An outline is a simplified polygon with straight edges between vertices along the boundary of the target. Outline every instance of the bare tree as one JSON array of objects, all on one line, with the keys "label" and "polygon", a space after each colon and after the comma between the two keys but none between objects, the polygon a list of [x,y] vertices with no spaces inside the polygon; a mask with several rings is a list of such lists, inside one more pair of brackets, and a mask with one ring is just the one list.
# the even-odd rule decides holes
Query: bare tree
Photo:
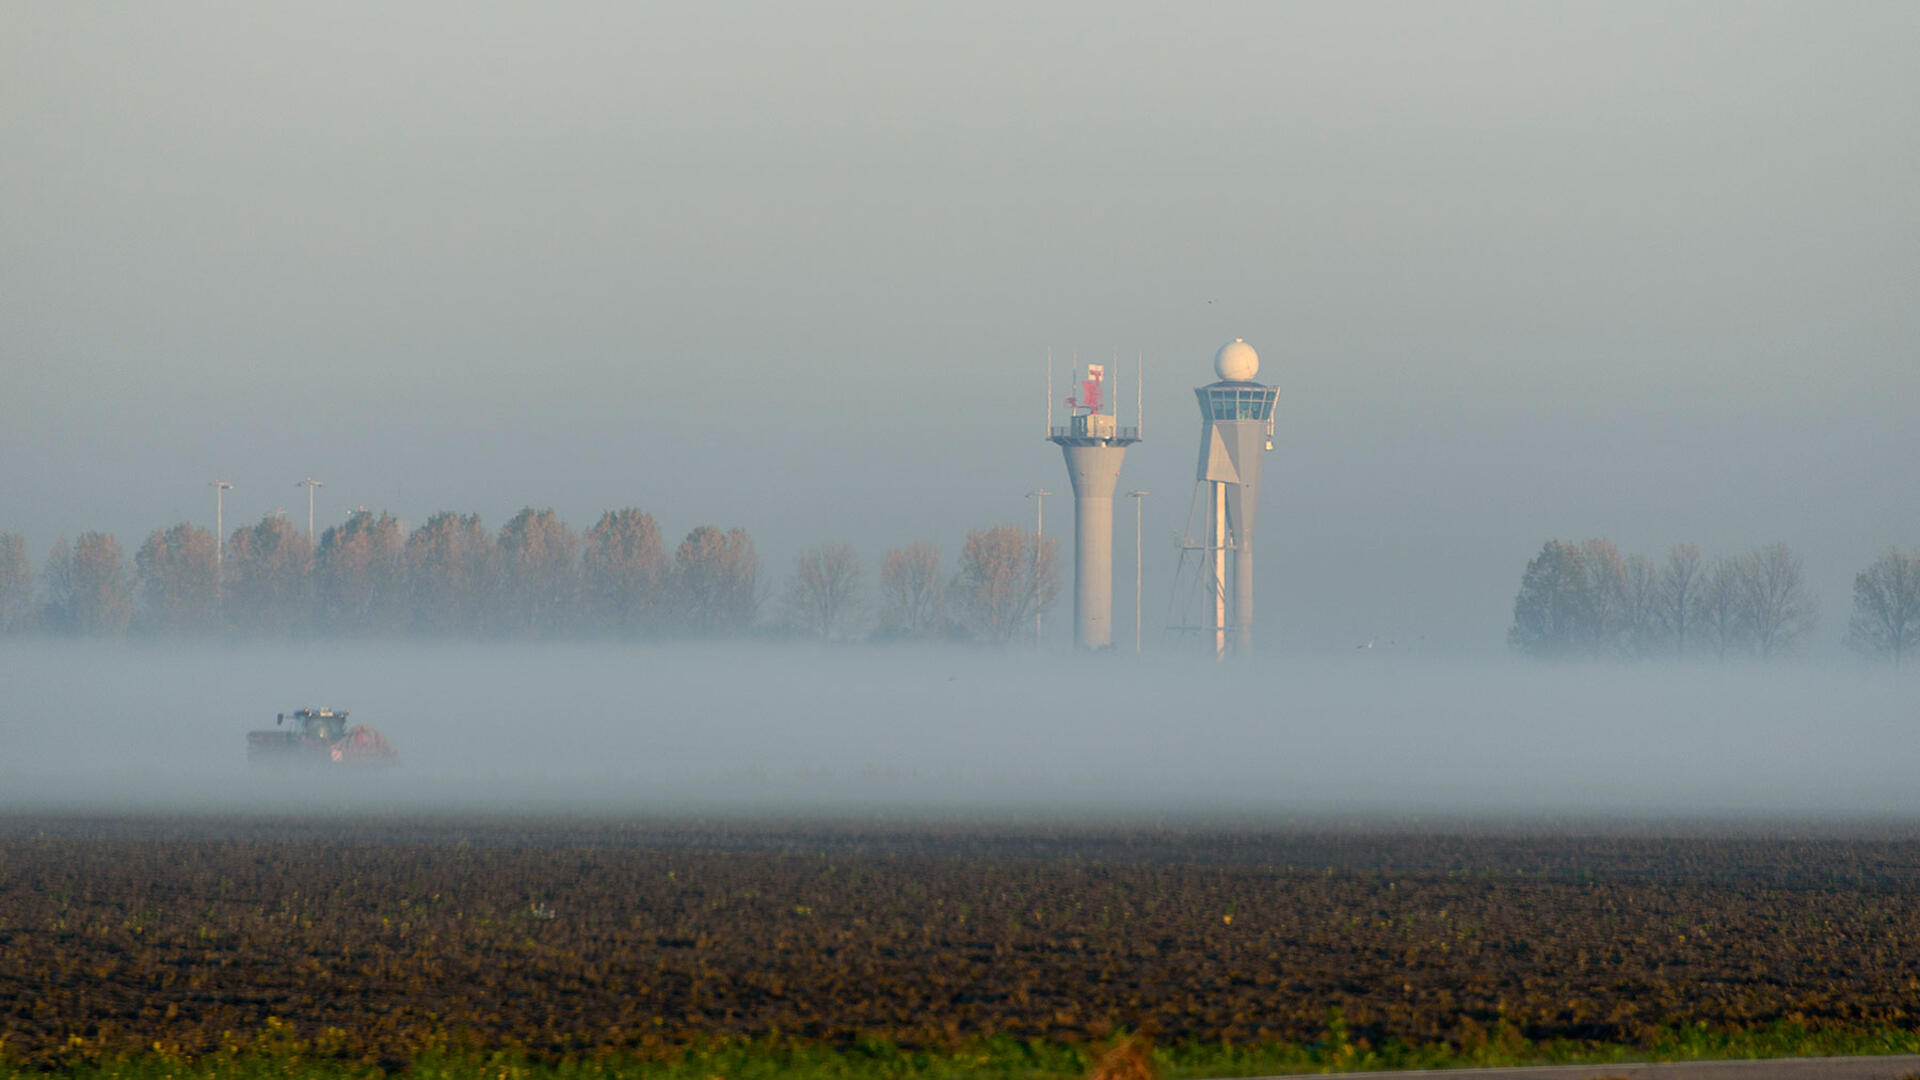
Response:
[{"label": "bare tree", "polygon": [[857,612],[862,587],[860,559],[851,546],[842,542],[832,542],[802,553],[797,557],[794,572],[787,585],[786,605],[788,616],[796,627],[823,640],[831,640]]},{"label": "bare tree", "polygon": [[940,576],[940,557],[937,547],[930,542],[918,541],[903,549],[892,549],[885,555],[881,572],[881,607],[879,635],[889,637],[925,638],[941,633],[944,622],[944,593]]},{"label": "bare tree", "polygon": [[966,626],[979,638],[996,643],[1008,643],[1030,626],[1036,612],[1044,612],[1057,600],[1060,590],[1057,568],[1057,539],[1040,537],[1013,525],[968,533],[951,594]]},{"label": "bare tree", "polygon": [[125,632],[131,617],[132,605],[131,589],[121,547],[113,536],[99,532],[86,532],[76,540],[71,559],[72,628],[78,633],[96,636],[116,636]]},{"label": "bare tree", "polygon": [[213,633],[218,627],[218,542],[212,532],[184,522],[164,531],[154,531],[134,556],[141,603],[137,618],[144,631],[169,635]]},{"label": "bare tree", "polygon": [[635,632],[658,627],[667,568],[658,527],[650,515],[632,507],[618,511],[609,511],[586,533],[582,559],[582,578],[588,607],[597,626],[604,630]]},{"label": "bare tree", "polygon": [[1700,578],[1698,585],[1698,604],[1694,611],[1694,626],[1699,630],[1695,636],[1705,640],[1718,659],[1724,661],[1729,653],[1743,646],[1749,639],[1747,622],[1744,616],[1744,570],[1740,559],[1723,555],[1714,561]]},{"label": "bare tree", "polygon": [[1590,538],[1580,549],[1587,577],[1589,610],[1587,616],[1588,648],[1597,655],[1612,656],[1627,655],[1630,651],[1631,602],[1625,561],[1611,541]]},{"label": "bare tree", "polygon": [[1625,641],[1626,651],[1636,658],[1646,658],[1664,650],[1666,631],[1660,616],[1660,598],[1659,575],[1652,560],[1644,555],[1636,554],[1627,557],[1624,563]]},{"label": "bare tree", "polygon": [[578,539],[551,509],[536,511],[528,506],[502,528],[497,544],[501,571],[499,602],[501,625],[509,633],[549,636],[564,629],[571,623],[578,594],[575,561]]},{"label": "bare tree", "polygon": [[1694,615],[1701,601],[1700,592],[1703,571],[1701,553],[1695,545],[1681,544],[1671,547],[1668,560],[1658,576],[1657,613],[1667,639],[1672,642],[1676,656],[1685,658]]},{"label": "bare tree", "polygon": [[1744,617],[1751,646],[1761,659],[1770,659],[1793,648],[1817,621],[1817,606],[1803,583],[1801,558],[1784,543],[1774,543],[1749,554],[1741,559]]},{"label": "bare tree", "polygon": [[402,566],[403,530],[399,521],[390,514],[358,510],[345,523],[324,531],[316,556],[315,578],[321,617],[329,632],[368,635],[394,633],[402,628],[407,610]]},{"label": "bare tree", "polygon": [[674,587],[677,624],[682,630],[697,634],[742,633],[750,628],[759,605],[757,554],[750,537],[740,528],[722,533],[712,526],[700,526],[691,531],[675,552]]},{"label": "bare tree", "polygon": [[23,632],[31,622],[33,586],[33,573],[24,536],[8,532],[0,532],[0,635]]},{"label": "bare tree", "polygon": [[1920,551],[1906,555],[1895,549],[1890,549],[1855,578],[1853,607],[1847,638],[1848,644],[1861,653],[1887,660],[1897,666],[1909,650],[1920,644]]}]

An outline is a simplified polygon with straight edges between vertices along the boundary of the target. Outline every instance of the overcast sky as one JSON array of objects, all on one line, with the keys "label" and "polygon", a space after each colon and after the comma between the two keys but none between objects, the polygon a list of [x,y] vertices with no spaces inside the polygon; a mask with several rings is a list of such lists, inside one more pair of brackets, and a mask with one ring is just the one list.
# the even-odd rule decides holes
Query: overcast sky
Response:
[{"label": "overcast sky", "polygon": [[[0,528],[26,533],[38,563],[56,536],[103,528],[132,550],[150,528],[212,518],[211,479],[229,479],[228,529],[281,507],[304,516],[299,478],[317,476],[322,526],[363,504],[417,523],[437,509],[477,510],[495,528],[522,505],[553,506],[578,529],[612,506],[648,508],[672,543],[697,523],[748,527],[775,577],[804,545],[847,538],[869,556],[924,536],[954,557],[967,528],[1032,520],[1028,489],[1068,489],[1058,451],[1041,441],[1043,359],[1079,360],[1146,357],[1146,441],[1130,453],[1121,488],[1147,487],[1148,626],[1162,615],[1192,492],[1198,421],[1191,393],[1222,341],[1246,337],[1283,393],[1261,516],[1260,630],[1274,648],[1337,648],[1388,635],[1458,650],[1500,650],[1523,563],[1546,538],[1604,536],[1653,555],[1682,540],[1719,553],[1783,539],[1805,553],[1829,648],[1844,626],[1851,574],[1887,545],[1920,545],[1920,303],[1920,7],[1912,4],[1115,4],[134,5],[0,4]],[[1115,565],[1131,569],[1131,520],[1122,507]],[[1066,499],[1049,503],[1049,531],[1072,528]],[[1131,622],[1130,582],[1119,581],[1116,624]]]}]

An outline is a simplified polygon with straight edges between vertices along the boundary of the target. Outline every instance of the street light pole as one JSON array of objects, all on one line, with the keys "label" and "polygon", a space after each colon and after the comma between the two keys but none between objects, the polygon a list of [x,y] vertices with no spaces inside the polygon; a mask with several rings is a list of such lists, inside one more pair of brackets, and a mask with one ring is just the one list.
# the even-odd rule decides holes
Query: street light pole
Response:
[{"label": "street light pole", "polygon": [[310,477],[297,482],[295,486],[305,486],[308,492],[309,504],[308,539],[310,546],[313,542],[314,526],[314,488],[326,485]]},{"label": "street light pole", "polygon": [[1036,500],[1036,540],[1033,561],[1034,594],[1036,610],[1035,615],[1035,639],[1036,649],[1040,645],[1042,634],[1042,598],[1040,572],[1044,534],[1044,498],[1053,493],[1042,488],[1027,493],[1027,497]]},{"label": "street light pole", "polygon": [[1136,654],[1141,653],[1141,601],[1142,597],[1141,552],[1141,516],[1142,498],[1152,493],[1145,490],[1133,490],[1127,494],[1135,501],[1136,515],[1135,558],[1136,563],[1135,600],[1135,638]]},{"label": "street light pole", "polygon": [[223,480],[216,480],[210,483],[216,489],[216,603],[221,593],[223,577],[223,559],[225,538],[223,527],[223,496],[225,491],[233,488],[232,484]]}]

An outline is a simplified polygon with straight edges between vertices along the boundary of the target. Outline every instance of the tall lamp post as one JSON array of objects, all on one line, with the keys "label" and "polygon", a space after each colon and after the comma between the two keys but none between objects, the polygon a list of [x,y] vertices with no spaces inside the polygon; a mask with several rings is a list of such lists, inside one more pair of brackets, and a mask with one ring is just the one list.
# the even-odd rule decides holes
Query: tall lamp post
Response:
[{"label": "tall lamp post", "polygon": [[1036,540],[1033,561],[1033,572],[1035,595],[1035,640],[1036,648],[1040,645],[1042,634],[1042,598],[1040,572],[1044,534],[1044,498],[1053,493],[1041,488],[1027,493],[1027,497],[1036,500]]},{"label": "tall lamp post", "polygon": [[216,599],[217,603],[222,590],[223,580],[223,558],[225,539],[223,527],[223,496],[225,491],[233,489],[233,484],[218,479],[210,483],[216,489]]},{"label": "tall lamp post", "polygon": [[1141,515],[1142,499],[1151,493],[1146,490],[1134,490],[1127,493],[1129,497],[1134,500],[1136,511],[1135,560],[1136,564],[1135,585],[1135,654],[1141,653],[1141,615],[1142,585],[1141,536]]},{"label": "tall lamp post", "polygon": [[303,486],[307,488],[309,503],[309,516],[307,537],[311,546],[313,541],[314,527],[314,489],[321,486],[325,486],[324,482],[309,477],[297,482],[295,486]]}]

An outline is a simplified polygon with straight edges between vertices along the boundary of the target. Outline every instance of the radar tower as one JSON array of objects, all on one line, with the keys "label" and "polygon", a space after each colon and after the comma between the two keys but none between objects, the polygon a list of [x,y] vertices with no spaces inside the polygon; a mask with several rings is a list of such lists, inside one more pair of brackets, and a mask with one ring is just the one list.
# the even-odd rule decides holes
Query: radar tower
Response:
[{"label": "radar tower", "polygon": [[1183,569],[1188,551],[1200,554],[1203,566],[1198,593],[1206,599],[1200,622],[1189,622],[1175,629],[1200,631],[1209,639],[1216,657],[1251,652],[1253,617],[1254,542],[1263,452],[1271,450],[1278,388],[1258,383],[1259,359],[1255,349],[1240,338],[1219,348],[1213,365],[1219,381],[1195,389],[1202,420],[1194,504],[1196,512],[1204,505],[1204,516],[1197,531],[1191,516],[1183,549]]}]

